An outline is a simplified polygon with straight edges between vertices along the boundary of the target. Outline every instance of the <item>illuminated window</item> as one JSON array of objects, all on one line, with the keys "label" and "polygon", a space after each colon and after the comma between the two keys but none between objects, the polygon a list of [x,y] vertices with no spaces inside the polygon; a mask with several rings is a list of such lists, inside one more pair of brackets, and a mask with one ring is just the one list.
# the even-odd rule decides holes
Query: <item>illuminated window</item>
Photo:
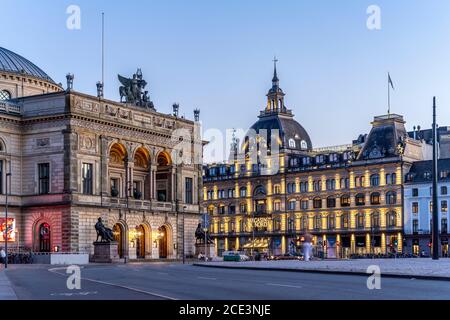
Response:
[{"label": "illuminated window", "polygon": [[356,195],[355,200],[357,206],[361,206],[365,205],[365,195],[361,193]]},{"label": "illuminated window", "polygon": [[380,183],[379,175],[377,174],[375,174],[370,177],[370,183],[372,187],[380,186],[379,185],[379,181]]},{"label": "illuminated window", "polygon": [[376,192],[374,193],[372,193],[370,198],[371,200],[371,205],[379,205],[380,203],[380,193]]},{"label": "illuminated window", "polygon": [[322,217],[319,215],[317,215],[314,220],[314,229],[316,230],[320,230],[322,226]]},{"label": "illuminated window", "polygon": [[240,207],[240,213],[247,213],[247,205],[245,204],[241,204]]},{"label": "illuminated window", "polygon": [[441,212],[443,213],[447,213],[448,211],[448,202],[446,200],[442,200],[444,201],[441,201]]},{"label": "illuminated window", "polygon": [[305,215],[301,217],[301,229],[303,230],[307,230],[309,227],[309,220],[308,216]]},{"label": "illuminated window", "polygon": [[380,226],[380,214],[378,212],[374,212],[371,217],[371,223],[372,227],[377,228],[381,227]]},{"label": "illuminated window", "polygon": [[396,212],[389,212],[387,216],[387,221],[388,227],[396,227],[397,225],[397,216]]},{"label": "illuminated window", "polygon": [[328,216],[328,229],[330,230],[334,230],[335,228],[335,215],[332,214]]},{"label": "illuminated window", "polygon": [[412,213],[414,214],[418,214],[419,210],[419,203],[417,202],[413,202],[412,205]]},{"label": "illuminated window", "polygon": [[345,214],[341,215],[341,228],[344,229],[348,229],[349,227],[349,214],[347,213],[343,213]]},{"label": "illuminated window", "polygon": [[351,203],[350,196],[348,195],[343,195],[341,198],[341,207],[349,207]]},{"label": "illuminated window", "polygon": [[281,211],[281,202],[277,201],[278,202],[274,202],[274,211],[278,212]]},{"label": "illuminated window", "polygon": [[363,213],[359,213],[357,216],[356,223],[357,221],[357,228],[359,229],[363,229],[365,226],[365,217]]}]

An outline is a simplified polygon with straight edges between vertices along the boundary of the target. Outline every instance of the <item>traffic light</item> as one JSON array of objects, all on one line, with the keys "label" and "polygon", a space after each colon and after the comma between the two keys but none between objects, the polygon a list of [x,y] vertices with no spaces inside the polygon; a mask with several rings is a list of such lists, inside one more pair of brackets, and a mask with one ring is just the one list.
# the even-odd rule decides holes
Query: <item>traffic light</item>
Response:
[{"label": "traffic light", "polygon": [[432,246],[432,242],[429,242],[428,245],[429,248],[433,247]]}]

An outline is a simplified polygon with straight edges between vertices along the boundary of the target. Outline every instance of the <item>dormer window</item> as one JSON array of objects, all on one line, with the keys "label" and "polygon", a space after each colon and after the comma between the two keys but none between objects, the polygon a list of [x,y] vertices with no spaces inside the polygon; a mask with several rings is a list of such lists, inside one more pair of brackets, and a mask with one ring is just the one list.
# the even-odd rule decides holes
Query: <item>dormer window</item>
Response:
[{"label": "dormer window", "polygon": [[304,157],[302,161],[303,161],[303,165],[310,165],[310,158],[308,157]]},{"label": "dormer window", "polygon": [[443,179],[447,178],[449,173],[449,172],[448,170],[444,170],[440,172],[440,178]]},{"label": "dormer window", "polygon": [[330,154],[329,157],[329,161],[332,162],[338,162],[338,155],[336,154]]},{"label": "dormer window", "polygon": [[324,157],[323,155],[320,155],[316,156],[316,163],[319,164],[323,163],[324,161]]},{"label": "dormer window", "polygon": [[295,140],[291,138],[290,140],[289,138],[288,145],[289,143],[289,148],[296,148],[296,144]]},{"label": "dormer window", "polygon": [[308,148],[307,142],[304,140],[302,140],[300,144],[302,150],[307,150]]},{"label": "dormer window", "polygon": [[424,179],[430,180],[431,178],[431,172],[425,172],[424,175]]}]

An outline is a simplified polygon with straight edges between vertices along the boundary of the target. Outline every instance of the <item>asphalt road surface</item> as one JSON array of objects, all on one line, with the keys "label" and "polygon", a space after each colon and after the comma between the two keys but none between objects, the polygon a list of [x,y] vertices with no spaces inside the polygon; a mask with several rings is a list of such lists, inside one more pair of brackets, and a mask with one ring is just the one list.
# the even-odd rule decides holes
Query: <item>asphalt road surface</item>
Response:
[{"label": "asphalt road surface", "polygon": [[381,290],[368,290],[367,285],[367,277],[359,276],[268,271],[217,269],[178,264],[152,263],[150,264],[102,265],[90,265],[81,268],[81,290],[69,290],[66,283],[69,275],[65,273],[65,268],[53,268],[49,266],[12,266],[6,272],[19,299],[70,300],[76,299],[89,300],[103,299],[134,300],[148,299],[153,300],[311,300],[331,299],[336,300],[383,300],[399,299],[403,300],[430,299],[450,299],[450,282],[409,279],[381,278]]}]

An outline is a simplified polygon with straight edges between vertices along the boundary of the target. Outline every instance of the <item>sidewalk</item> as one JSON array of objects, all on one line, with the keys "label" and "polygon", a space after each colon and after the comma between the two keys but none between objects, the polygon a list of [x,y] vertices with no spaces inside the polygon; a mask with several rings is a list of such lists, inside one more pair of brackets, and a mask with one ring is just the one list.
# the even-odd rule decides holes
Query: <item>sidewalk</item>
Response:
[{"label": "sidewalk", "polygon": [[413,278],[431,280],[443,280],[450,281],[450,259],[442,259],[438,261],[434,261],[430,259],[363,259],[361,260],[323,260],[306,262],[293,260],[291,261],[231,262],[219,262],[195,263],[196,266],[221,268],[228,268],[258,270],[280,271],[325,273],[344,274],[367,275],[367,268],[372,265],[379,266],[381,271],[382,276],[390,277]]},{"label": "sidewalk", "polygon": [[17,300],[17,297],[8,278],[7,277],[5,270],[2,268],[0,271],[0,301],[3,300]]}]

